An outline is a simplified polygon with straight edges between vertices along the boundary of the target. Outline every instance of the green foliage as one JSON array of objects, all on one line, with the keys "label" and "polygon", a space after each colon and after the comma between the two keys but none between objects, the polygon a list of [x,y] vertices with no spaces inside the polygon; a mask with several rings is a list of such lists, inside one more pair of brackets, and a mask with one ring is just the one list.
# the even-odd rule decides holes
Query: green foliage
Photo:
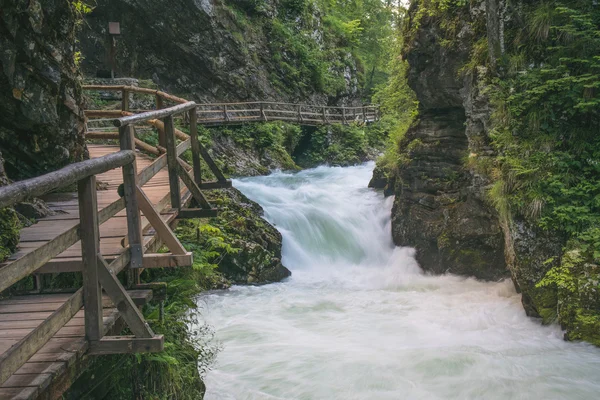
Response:
[{"label": "green foliage", "polygon": [[[543,229],[565,238],[565,246],[561,259],[549,261],[549,270],[537,286],[537,290],[553,290],[556,294],[553,314],[566,330],[568,338],[600,344],[600,305],[597,300],[600,254],[600,121],[600,10],[588,2],[571,0],[559,3],[554,1],[525,5],[524,25],[507,32],[513,44],[504,60],[504,76],[495,80],[491,94],[495,108],[492,138],[499,155],[495,161],[492,176],[495,181],[489,193],[500,214],[507,220],[516,215],[529,219]],[[538,308],[548,310],[552,308],[537,304]]]},{"label": "green foliage", "polygon": [[337,124],[305,129],[304,137],[294,156],[298,164],[304,167],[311,167],[323,164],[340,165],[344,166],[357,164],[365,161],[371,157],[373,153],[381,150],[384,146],[388,135],[387,126],[380,122],[364,126],[355,124],[345,125]]},{"label": "green foliage", "polygon": [[[353,0],[349,2],[333,0],[284,0],[278,5],[276,14],[271,8],[271,2],[263,0],[240,1],[229,0],[229,5],[237,25],[247,33],[260,30],[268,39],[269,54],[264,54],[262,62],[270,67],[270,82],[281,92],[297,96],[308,95],[315,92],[322,93],[334,98],[348,94],[354,82],[347,82],[348,72],[353,77],[358,76],[366,94],[377,84],[386,78],[386,67],[387,43],[396,17],[395,8],[392,4],[375,0]],[[238,40],[243,43],[243,36]]]},{"label": "green foliage", "polygon": [[111,375],[113,390],[109,393],[112,400],[136,398],[163,400],[175,398],[193,400],[203,397],[204,387],[200,379],[209,369],[220,349],[213,339],[213,331],[201,321],[199,308],[195,299],[203,291],[223,284],[223,278],[214,270],[224,255],[237,252],[230,244],[231,239],[221,230],[203,220],[185,220],[178,226],[176,233],[184,246],[194,253],[194,265],[188,268],[145,270],[142,276],[142,282],[167,282],[167,299],[162,307],[164,318],[160,320],[161,304],[151,303],[145,307],[144,314],[155,333],[165,335],[165,349],[163,353],[126,355],[121,361],[119,366]]},{"label": "green foliage", "polygon": [[15,251],[19,242],[19,232],[21,227],[21,223],[15,211],[11,208],[0,209],[0,262],[4,261],[7,258]]},{"label": "green foliage", "polygon": [[403,42],[402,36],[399,31],[390,45],[391,57],[388,68],[390,75],[386,83],[378,85],[374,91],[373,102],[380,105],[383,117],[379,124],[385,127],[388,137],[384,153],[377,161],[377,166],[382,169],[388,178],[396,177],[400,167],[406,163],[408,159],[404,141],[405,134],[417,116],[417,108],[418,104],[414,93],[408,86],[406,76],[408,65],[401,57]]}]

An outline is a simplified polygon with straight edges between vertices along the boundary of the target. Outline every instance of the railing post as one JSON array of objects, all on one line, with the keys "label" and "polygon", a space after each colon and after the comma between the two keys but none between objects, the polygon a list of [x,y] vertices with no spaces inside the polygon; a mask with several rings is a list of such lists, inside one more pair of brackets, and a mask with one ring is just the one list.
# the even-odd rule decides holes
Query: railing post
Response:
[{"label": "railing post", "polygon": [[302,123],[303,121],[303,120],[301,112],[301,107],[303,106],[299,105],[298,106],[298,122]]},{"label": "railing post", "polygon": [[230,120],[227,112],[227,105],[224,105],[223,108],[224,119],[227,123]]},{"label": "railing post", "polygon": [[129,91],[125,89],[123,89],[122,92],[122,111],[129,111],[130,106],[129,105]]},{"label": "railing post", "polygon": [[342,122],[345,126],[347,124],[346,119],[346,111],[345,107],[342,107]]},{"label": "railing post", "polygon": [[[158,129],[158,138],[159,146],[163,147],[164,148],[166,147],[166,143],[165,134],[164,130],[162,130]],[[164,103],[162,97],[158,94],[156,94],[156,110],[164,108]]]},{"label": "railing post", "polygon": [[324,106],[322,108],[322,113],[323,123],[325,124],[327,123],[326,116],[326,110]]},{"label": "railing post", "polygon": [[99,252],[99,234],[97,202],[96,180],[96,176],[91,176],[78,181],[78,198],[80,218],[80,235],[82,252],[83,300],[85,310],[84,316],[85,324],[85,333],[87,341],[97,341],[101,339],[102,333],[101,328],[103,323],[102,304],[102,292],[98,277],[98,265],[97,256]]},{"label": "railing post", "polygon": [[366,110],[365,106],[363,104],[362,108],[363,118],[363,122],[366,124],[367,121]]},{"label": "railing post", "polygon": [[194,176],[194,181],[200,186],[202,181],[201,176],[200,150],[200,146],[197,133],[197,117],[196,108],[194,108],[189,111],[190,129],[189,127],[192,151],[193,170]]},{"label": "railing post", "polygon": [[168,168],[170,189],[171,207],[175,209],[181,209],[180,187],[179,183],[177,154],[176,151],[176,142],[174,124],[172,114],[163,119],[166,139],[167,161]]},{"label": "railing post", "polygon": [[[127,219],[128,234],[128,238],[131,260],[130,262],[131,268],[141,268],[143,259],[143,240],[141,225],[141,218],[136,195],[137,190],[137,170],[136,161],[122,167],[123,175],[123,185]],[[135,150],[134,129],[130,124],[119,128],[121,150]]]},{"label": "railing post", "polygon": [[264,103],[261,102],[260,104],[260,108],[261,118],[263,121],[267,121],[267,118],[264,109]]}]

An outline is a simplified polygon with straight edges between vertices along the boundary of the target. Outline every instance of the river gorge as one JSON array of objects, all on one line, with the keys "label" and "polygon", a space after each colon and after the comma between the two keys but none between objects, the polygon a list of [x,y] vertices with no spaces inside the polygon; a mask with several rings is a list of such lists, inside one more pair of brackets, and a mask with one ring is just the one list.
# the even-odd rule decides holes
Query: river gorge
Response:
[{"label": "river gorge", "polygon": [[265,209],[265,218],[283,234],[283,262],[292,272],[292,276],[283,282],[259,286],[234,286],[230,290],[209,293],[199,299],[206,323],[214,327],[221,351],[213,368],[205,378],[208,400],[252,399],[593,399],[600,390],[600,350],[590,345],[564,342],[558,325],[542,326],[537,320],[527,317],[511,281],[487,282],[452,275],[432,276],[423,273],[414,259],[413,249],[393,246],[390,232],[390,212],[393,199],[367,187],[374,163],[351,167],[320,167],[293,174],[280,172],[265,176],[235,180],[233,185]]}]

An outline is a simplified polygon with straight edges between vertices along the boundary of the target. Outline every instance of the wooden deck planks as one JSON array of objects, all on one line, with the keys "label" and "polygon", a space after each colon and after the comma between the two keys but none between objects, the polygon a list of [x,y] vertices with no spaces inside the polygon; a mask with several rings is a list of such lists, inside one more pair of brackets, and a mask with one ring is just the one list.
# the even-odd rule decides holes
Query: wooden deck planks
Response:
[{"label": "wooden deck planks", "polygon": [[[20,243],[17,251],[8,260],[14,260],[38,248],[61,233],[66,231],[79,223],[79,215],[77,195],[73,193],[55,193],[44,197],[49,207],[58,213],[43,219],[31,226],[23,229],[20,236]],[[108,240],[112,239],[120,239],[126,236],[127,229],[125,215],[124,210],[100,226],[101,246],[102,255],[119,255],[124,250],[119,240]],[[142,187],[148,198],[161,210],[166,206],[169,196],[169,179],[167,169],[163,168]],[[97,176],[98,181],[109,185],[106,190],[98,190],[98,209],[100,210],[119,199],[117,188],[122,182],[122,174],[121,169],[115,169]],[[89,145],[90,158],[96,158],[118,151],[118,146],[94,145]],[[81,257],[80,241],[60,255],[60,257]],[[150,165],[153,160],[138,152],[136,160],[138,171]],[[142,226],[148,227],[148,221],[143,217]]]},{"label": "wooden deck planks", "polygon": [[[24,365],[9,378],[0,388],[0,400],[17,399],[34,399],[45,390],[56,377],[67,372],[67,368],[84,354],[87,349],[87,343],[84,339],[83,309]],[[14,329],[7,328],[5,323],[0,329],[0,352],[4,351],[9,347],[18,342],[18,338],[9,339],[2,337],[2,333],[11,332],[23,336],[36,326],[24,329],[20,328]],[[15,300],[28,304],[38,296],[43,304],[58,304],[52,301],[69,295],[63,294],[20,296]],[[104,332],[108,331],[114,324],[118,317],[118,311],[110,305],[103,309]],[[137,305],[148,301],[152,295],[151,290],[137,290],[128,292]],[[39,325],[45,320],[38,319],[30,322],[34,322]],[[5,315],[0,308],[0,316]],[[0,301],[1,306],[4,301]]]},{"label": "wooden deck planks", "polygon": [[[37,399],[56,377],[69,372],[68,368],[83,357],[88,345],[84,338],[84,312],[82,309],[50,340],[0,387],[0,400]],[[16,296],[6,300],[0,300],[0,354],[7,350],[43,322],[70,297],[70,293],[24,296]],[[57,193],[47,196],[48,206],[58,213],[41,220],[36,224],[22,230],[18,252],[10,258],[15,259],[35,249],[79,223],[79,213],[76,193]],[[100,226],[101,245],[100,250],[107,258],[121,254],[124,249],[122,240],[127,234],[125,213],[122,211]],[[168,205],[169,185],[167,169],[163,168],[142,187],[144,191],[153,204],[161,211]],[[121,169],[116,169],[98,176],[98,181],[103,183],[98,191],[98,208],[101,209],[119,199],[117,189],[122,181]],[[104,330],[107,331],[113,327],[119,315],[108,298],[103,298],[103,314]],[[79,242],[69,248],[53,261],[81,260],[81,244]],[[118,151],[118,146],[89,145],[90,157],[95,158]],[[142,304],[151,297],[151,290],[129,292],[136,304]],[[144,243],[149,246],[156,240],[155,232],[143,217],[145,228]],[[139,153],[137,159],[138,172],[150,165],[153,160]],[[171,221],[174,216],[171,212],[160,216],[167,221]]]}]

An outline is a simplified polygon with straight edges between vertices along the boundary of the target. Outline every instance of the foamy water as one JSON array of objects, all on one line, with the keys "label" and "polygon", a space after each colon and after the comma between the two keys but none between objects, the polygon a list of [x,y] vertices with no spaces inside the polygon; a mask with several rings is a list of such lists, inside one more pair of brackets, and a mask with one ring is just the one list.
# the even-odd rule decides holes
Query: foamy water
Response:
[{"label": "foamy water", "polygon": [[428,276],[423,274],[413,257],[412,249],[394,247],[390,234],[390,212],[392,200],[366,187],[374,165],[345,168],[320,167],[295,174],[276,173],[269,176],[236,180],[233,185],[265,208],[265,217],[279,229],[283,236],[283,262],[294,274],[284,282],[256,287],[237,287],[200,298],[206,323],[212,325],[223,348],[212,371],[205,378],[208,400],[243,399],[600,399],[600,350],[589,345],[563,342],[559,327],[544,327],[526,316],[511,282],[485,283],[453,276]]}]

